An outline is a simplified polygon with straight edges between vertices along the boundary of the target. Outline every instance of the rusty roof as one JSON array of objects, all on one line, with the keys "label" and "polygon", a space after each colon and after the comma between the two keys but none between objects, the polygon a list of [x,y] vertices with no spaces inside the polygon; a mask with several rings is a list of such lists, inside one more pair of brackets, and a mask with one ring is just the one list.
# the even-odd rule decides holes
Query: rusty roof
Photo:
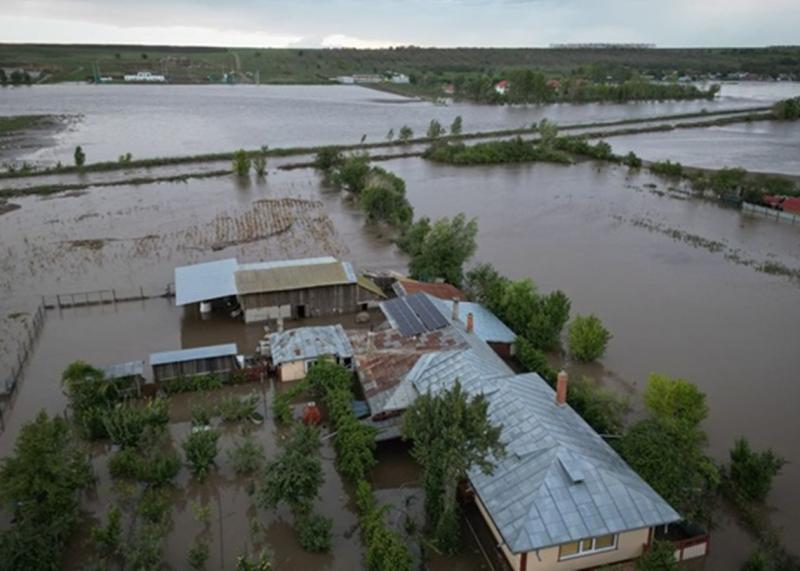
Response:
[{"label": "rusty roof", "polygon": [[461,301],[466,299],[465,294],[459,289],[453,285],[448,283],[437,283],[423,282],[406,278],[397,280],[404,295],[412,295],[416,293],[422,292],[441,299],[450,301],[455,298]]}]

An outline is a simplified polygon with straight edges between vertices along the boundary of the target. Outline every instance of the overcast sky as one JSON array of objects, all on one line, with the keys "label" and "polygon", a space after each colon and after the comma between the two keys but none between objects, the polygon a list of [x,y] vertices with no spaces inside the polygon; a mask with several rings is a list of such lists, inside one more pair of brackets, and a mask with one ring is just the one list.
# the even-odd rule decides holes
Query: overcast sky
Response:
[{"label": "overcast sky", "polygon": [[752,46],[800,44],[800,0],[0,0],[0,42],[79,43],[113,43],[281,47],[379,47],[392,45],[533,47],[566,42],[644,42],[666,47],[685,46]]}]

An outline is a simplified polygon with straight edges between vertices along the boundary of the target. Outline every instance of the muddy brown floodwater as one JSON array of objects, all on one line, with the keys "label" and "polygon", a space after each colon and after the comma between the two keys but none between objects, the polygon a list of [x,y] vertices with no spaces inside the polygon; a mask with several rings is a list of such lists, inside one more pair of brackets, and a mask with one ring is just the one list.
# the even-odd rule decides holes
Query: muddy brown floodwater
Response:
[{"label": "muddy brown floodwater", "polygon": [[[573,299],[573,312],[598,314],[615,335],[601,364],[581,370],[636,398],[651,371],[692,379],[707,393],[711,412],[707,424],[713,456],[722,460],[736,436],[746,435],[756,447],[770,446],[791,461],[776,482],[769,501],[778,509],[772,514],[791,550],[800,528],[792,515],[800,509],[800,451],[793,439],[800,429],[795,410],[800,399],[794,355],[800,343],[800,281],[758,270],[766,261],[790,271],[800,269],[800,228],[745,216],[718,204],[685,197],[647,174],[631,174],[622,168],[585,163],[570,167],[548,165],[460,168],[429,164],[419,159],[401,159],[383,165],[404,178],[417,216],[448,216],[460,211],[479,218],[478,261],[489,261],[511,278],[532,277],[543,290],[562,289]],[[15,198],[20,208],[0,216],[0,313],[4,345],[13,349],[18,323],[42,295],[106,288],[164,290],[176,265],[231,256],[247,261],[327,254],[336,255],[369,269],[402,269],[406,261],[381,232],[364,226],[364,218],[344,197],[323,188],[317,175],[309,170],[271,172],[266,181],[243,183],[232,178],[89,190],[76,196]],[[219,336],[236,341],[249,353],[262,332],[258,328],[202,321],[173,307],[169,300],[157,300],[50,312],[23,381],[6,416],[6,430],[0,437],[0,455],[9,455],[20,426],[42,407],[56,414],[66,405],[57,379],[68,362],[80,358],[101,365],[145,357],[153,351],[203,344]],[[207,496],[213,510],[214,561],[225,563],[250,540],[250,500],[221,459],[216,485],[195,486],[182,471],[180,495],[166,547],[169,564],[181,569],[188,544],[203,527],[192,520],[191,499]],[[259,514],[260,521],[268,528],[263,540],[273,548],[280,569],[319,564],[326,568],[347,568],[361,556],[349,498],[331,465],[326,464],[326,481],[319,510],[336,516],[334,550],[328,558],[303,559],[281,514]],[[378,493],[407,507],[419,501],[416,469],[403,449],[381,447],[381,463],[373,476]],[[737,568],[751,547],[747,536],[725,521],[715,535],[709,569]],[[100,514],[109,500],[107,478],[101,473],[101,494],[86,507]],[[268,449],[274,445],[275,430],[268,421],[257,432]],[[186,432],[186,420],[176,417],[169,430],[177,438]],[[454,565],[463,569],[482,564],[476,555]],[[266,396],[271,386],[257,387]]]}]

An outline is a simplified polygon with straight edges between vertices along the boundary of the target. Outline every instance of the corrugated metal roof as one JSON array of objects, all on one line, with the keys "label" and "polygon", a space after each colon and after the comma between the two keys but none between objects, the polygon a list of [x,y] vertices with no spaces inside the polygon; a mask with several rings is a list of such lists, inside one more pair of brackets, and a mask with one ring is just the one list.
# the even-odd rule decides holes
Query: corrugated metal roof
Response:
[{"label": "corrugated metal roof", "polygon": [[[482,340],[488,342],[513,343],[516,338],[514,332],[489,310],[479,303],[471,302],[459,302],[459,322],[466,323],[468,313],[473,313],[474,333]],[[452,322],[453,300],[443,300],[428,294],[429,299],[433,302],[448,321]]]},{"label": "corrugated metal roof", "polygon": [[150,355],[150,365],[159,365],[169,363],[185,362],[200,359],[212,358],[226,356],[236,356],[238,353],[237,345],[233,343],[187,349],[155,353]]},{"label": "corrugated metal roof", "polygon": [[455,298],[462,300],[466,299],[464,293],[453,285],[448,283],[441,283],[421,282],[416,280],[406,279],[399,279],[394,285],[393,289],[400,295],[411,295],[422,292],[444,300],[452,300]]},{"label": "corrugated metal roof", "polygon": [[514,553],[525,552],[591,537],[666,524],[681,520],[680,515],[625,463],[621,458],[570,406],[557,406],[553,389],[535,373],[492,380],[493,391],[487,393],[491,421],[503,426],[501,438],[507,445],[507,456],[497,461],[493,474],[487,475],[476,469],[469,471],[469,478],[508,547]]},{"label": "corrugated metal roof", "polygon": [[357,277],[357,281],[359,286],[364,289],[374,294],[379,297],[384,298],[387,296],[385,294],[381,289],[374,281],[362,275]]},{"label": "corrugated metal roof", "polygon": [[234,273],[237,267],[237,260],[232,258],[175,268],[175,283],[176,304],[178,306],[231,296],[236,294],[236,285],[234,279]]},{"label": "corrugated metal roof", "polygon": [[115,379],[133,376],[142,376],[144,373],[145,362],[141,360],[135,361],[110,365],[100,369],[106,379]]},{"label": "corrugated metal roof", "polygon": [[237,292],[241,295],[308,288],[342,284],[356,283],[357,278],[351,264],[338,261],[332,257],[278,262],[271,262],[255,264],[243,264],[236,270],[234,278]]},{"label": "corrugated metal roof", "polygon": [[342,357],[353,357],[353,350],[349,340],[342,326],[338,325],[302,327],[270,335],[270,346],[273,363],[277,365],[288,362],[314,359],[326,355],[334,355]]}]

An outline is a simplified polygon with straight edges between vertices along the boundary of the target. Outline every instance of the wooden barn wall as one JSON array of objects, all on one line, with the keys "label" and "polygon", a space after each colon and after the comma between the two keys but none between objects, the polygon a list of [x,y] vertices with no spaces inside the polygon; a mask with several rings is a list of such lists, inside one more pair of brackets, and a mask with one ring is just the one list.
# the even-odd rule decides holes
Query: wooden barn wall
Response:
[{"label": "wooden barn wall", "polygon": [[276,292],[247,294],[239,296],[240,303],[245,310],[267,307],[272,307],[290,305],[293,318],[297,317],[297,305],[306,305],[306,317],[331,315],[358,311],[358,286],[354,284],[337,285]]}]

